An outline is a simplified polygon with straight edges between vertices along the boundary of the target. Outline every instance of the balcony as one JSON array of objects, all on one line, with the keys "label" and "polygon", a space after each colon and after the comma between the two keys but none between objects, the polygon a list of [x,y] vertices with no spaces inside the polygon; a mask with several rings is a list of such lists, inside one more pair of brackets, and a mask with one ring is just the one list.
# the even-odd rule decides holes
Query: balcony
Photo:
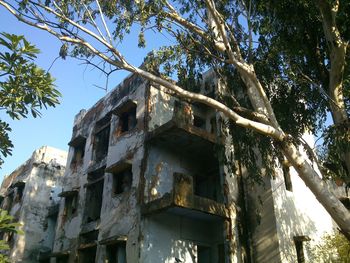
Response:
[{"label": "balcony", "polygon": [[220,203],[208,198],[196,195],[194,189],[193,176],[176,173],[174,174],[173,191],[160,198],[145,204],[142,207],[142,214],[145,215],[164,212],[172,213],[183,216],[196,219],[212,221],[229,218],[229,213],[224,204]]},{"label": "balcony", "polygon": [[172,117],[167,122],[160,124],[160,126],[155,128],[147,133],[146,139],[149,143],[156,144],[160,144],[165,146],[172,150],[183,149],[189,152],[198,152],[199,148],[201,153],[209,152],[213,152],[214,146],[217,144],[223,144],[224,142],[222,138],[218,138],[216,134],[217,127],[216,126],[216,116],[214,111],[205,106],[194,105],[177,102],[174,106]]}]

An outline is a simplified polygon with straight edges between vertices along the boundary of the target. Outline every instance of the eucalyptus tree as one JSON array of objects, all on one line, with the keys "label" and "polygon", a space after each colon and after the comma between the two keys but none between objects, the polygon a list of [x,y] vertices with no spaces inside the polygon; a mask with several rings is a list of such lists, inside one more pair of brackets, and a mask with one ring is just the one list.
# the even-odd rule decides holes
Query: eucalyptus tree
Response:
[{"label": "eucalyptus tree", "polygon": [[[7,116],[13,119],[17,119],[24,118],[31,114],[34,117],[40,116],[40,109],[57,105],[60,94],[53,84],[54,80],[50,74],[36,65],[34,61],[39,51],[36,47],[27,41],[24,37],[6,33],[0,33],[0,110],[6,113]],[[0,119],[0,167],[3,162],[2,158],[11,155],[13,146],[9,134],[12,130],[6,121]]]},{"label": "eucalyptus tree", "polygon": [[[196,1],[141,0],[133,1],[68,0],[62,1],[34,1],[30,0],[18,1],[0,0],[0,4],[20,21],[48,32],[62,42],[60,53],[63,58],[68,55],[82,59],[106,72],[107,67],[111,70],[122,69],[139,75],[162,86],[170,93],[182,99],[203,103],[213,108],[227,117],[236,131],[233,136],[236,141],[236,154],[247,168],[253,166],[255,154],[253,147],[259,147],[267,168],[271,169],[275,159],[270,157],[286,158],[299,175],[336,222],[346,236],[350,240],[350,213],[329,189],[326,184],[320,177],[304,151],[308,151],[314,162],[317,158],[300,136],[307,131],[316,131],[325,119],[325,103],[319,90],[311,84],[296,82],[291,77],[296,73],[286,57],[280,51],[276,44],[272,50],[268,47],[273,39],[273,23],[269,24],[264,12],[269,13],[256,1],[231,0],[217,1],[212,0]],[[317,0],[304,2],[309,5],[310,13],[315,15],[323,25],[324,38],[332,51],[332,44],[336,49],[341,46],[342,52],[346,54],[347,41],[343,39],[338,28],[336,17],[340,8],[338,1]],[[124,37],[132,31],[138,31],[140,49],[147,46],[145,34],[148,30],[152,30],[170,40],[172,44],[166,45],[150,53],[146,58],[142,67],[133,66],[120,50]],[[200,72],[209,68],[214,69],[225,87],[221,97],[214,98],[198,93],[197,86],[201,77]],[[342,103],[347,95],[339,96],[344,87],[335,84],[334,101],[337,106],[331,105],[330,109],[346,109],[346,104]],[[333,61],[334,54],[329,51],[322,62],[330,61],[329,76],[333,74],[339,75],[339,60]],[[329,77],[335,83],[343,82],[343,73],[340,77]],[[301,71],[306,77],[310,77],[308,71]],[[343,119],[348,122],[348,113]],[[250,140],[251,136],[255,137],[254,143]],[[333,89],[330,83],[329,90]]]},{"label": "eucalyptus tree", "polygon": [[324,165],[323,169],[327,177],[341,177],[349,186],[350,182],[350,128],[349,124],[350,106],[350,78],[349,69],[350,57],[347,50],[350,39],[350,1],[343,1],[292,1],[288,0],[280,1],[259,1],[254,1],[256,14],[259,19],[253,19],[252,23],[261,32],[260,41],[266,43],[259,52],[263,54],[269,69],[277,71],[276,75],[283,75],[289,82],[293,84],[294,88],[307,97],[311,96],[309,107],[316,108],[315,115],[324,114],[326,110],[330,112],[333,124],[324,130],[324,143],[322,160]]}]

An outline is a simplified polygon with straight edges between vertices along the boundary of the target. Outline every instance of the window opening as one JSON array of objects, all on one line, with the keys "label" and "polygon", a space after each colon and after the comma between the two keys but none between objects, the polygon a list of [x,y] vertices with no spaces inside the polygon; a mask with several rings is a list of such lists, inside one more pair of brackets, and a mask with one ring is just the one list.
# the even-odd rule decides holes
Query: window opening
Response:
[{"label": "window opening", "polygon": [[297,255],[297,262],[299,263],[303,263],[305,262],[305,258],[303,248],[303,241],[299,240],[295,240],[295,244]]},{"label": "window opening", "polygon": [[65,197],[65,214],[68,219],[72,218],[73,217],[77,214],[78,196],[78,194],[77,193]]},{"label": "window opening", "polygon": [[105,158],[108,152],[109,138],[110,129],[110,125],[107,126],[100,131],[95,134],[95,140],[94,144],[95,150],[95,160],[98,161],[99,161]]},{"label": "window opening", "polygon": [[287,191],[293,191],[292,183],[291,178],[290,167],[284,164],[282,164],[282,167],[284,179],[285,187]]},{"label": "window opening", "polygon": [[79,250],[79,262],[82,263],[95,263],[96,251],[96,246],[95,246]]},{"label": "window opening", "polygon": [[94,160],[98,162],[104,159],[106,156],[108,152],[109,141],[110,129],[110,114],[105,117],[96,123],[95,131],[94,144]]},{"label": "window opening", "polygon": [[136,114],[136,104],[134,103],[129,103],[132,105],[130,105],[123,110],[119,110],[121,111],[118,113],[119,118],[118,131],[118,133],[119,135],[125,132],[131,131],[131,130],[135,128],[137,123]]},{"label": "window opening", "polygon": [[85,223],[87,223],[98,220],[100,218],[100,214],[102,205],[103,189],[104,180],[102,179],[101,179],[96,182],[87,185],[86,193],[85,210]]},{"label": "window opening", "polygon": [[217,201],[219,201],[219,196],[220,194],[219,189],[220,185],[218,179],[219,178],[218,174],[208,174],[198,175],[198,174],[194,176],[194,193],[195,195],[203,197]]},{"label": "window opening", "polygon": [[205,131],[206,127],[206,123],[205,119],[197,115],[192,116],[194,117],[193,121],[193,125],[201,129],[204,129]]},{"label": "window opening", "polygon": [[121,171],[113,173],[113,195],[122,194],[120,193],[126,192],[130,190],[132,185],[132,166],[130,165],[125,169]]},{"label": "window opening", "polygon": [[71,166],[81,165],[83,162],[83,161],[85,154],[85,141],[83,144],[75,146],[74,149],[74,154],[72,159]]},{"label": "window opening", "polygon": [[18,184],[18,186],[16,188],[16,193],[15,202],[20,202],[22,199],[25,186],[25,183],[20,183],[22,184]]},{"label": "window opening", "polygon": [[297,258],[297,262],[300,263],[305,263],[304,246],[304,241],[309,241],[310,239],[309,237],[305,236],[294,236],[295,248],[296,248]]},{"label": "window opening", "polygon": [[126,263],[126,242],[120,242],[109,245],[107,245],[106,248],[107,263]]}]

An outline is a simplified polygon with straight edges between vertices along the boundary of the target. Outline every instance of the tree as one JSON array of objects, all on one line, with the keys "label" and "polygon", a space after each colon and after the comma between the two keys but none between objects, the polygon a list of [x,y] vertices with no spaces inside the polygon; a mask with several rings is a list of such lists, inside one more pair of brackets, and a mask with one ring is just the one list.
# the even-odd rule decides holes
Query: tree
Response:
[{"label": "tree", "polygon": [[[169,92],[182,99],[203,103],[224,114],[237,127],[243,128],[240,132],[242,138],[256,137],[255,144],[248,140],[236,147],[236,153],[245,166],[253,165],[248,153],[254,157],[253,150],[244,151],[247,147],[256,146],[260,149],[267,164],[272,164],[267,156],[286,158],[298,173],[301,178],[337,223],[346,237],[350,240],[350,213],[327,187],[303,152],[300,145],[309,150],[308,145],[300,137],[307,130],[315,131],[324,121],[326,105],[322,108],[316,107],[321,95],[312,85],[298,82],[290,78],[296,73],[292,65],[297,65],[298,61],[291,64],[278,46],[274,45],[272,65],[266,63],[270,52],[267,46],[273,39],[273,33],[280,24],[269,23],[265,29],[266,19],[263,8],[273,1],[261,7],[258,1],[242,1],[228,0],[216,2],[212,0],[196,1],[169,1],[165,0],[111,1],[88,0],[84,1],[12,1],[0,0],[0,4],[22,22],[48,32],[64,43],[60,52],[62,57],[71,55],[97,66],[99,59],[114,69],[123,69],[137,74],[166,88]],[[297,1],[310,7],[309,14],[320,21],[323,26],[323,38],[330,51],[323,54],[323,62],[329,62],[327,70],[329,77],[328,87],[332,102],[331,110],[336,119],[348,124],[348,104],[344,102],[348,95],[344,93],[344,79],[347,42],[338,27],[339,1],[317,0],[311,1]],[[154,30],[167,36],[175,44],[165,46],[147,56],[143,67],[137,67],[129,63],[120,52],[116,43],[132,30],[139,30],[139,47],[146,47],[144,33],[148,30]],[[209,67],[214,69],[219,76],[225,90],[221,97],[215,99],[196,92],[196,83],[201,77],[200,72]],[[297,58],[305,58],[302,53]],[[309,72],[301,71],[307,76]],[[347,152],[342,153],[346,159]],[[279,1],[284,4],[290,1]],[[293,20],[282,20],[287,23]],[[307,151],[314,157],[313,152]],[[287,108],[282,105],[292,106]]]},{"label": "tree", "polygon": [[[14,223],[13,221],[13,217],[9,215],[7,211],[5,210],[0,209],[0,232],[1,234],[8,233],[22,234],[22,232],[17,228],[21,225],[18,223]],[[8,250],[9,248],[8,244],[3,240],[0,240],[0,249],[1,251]],[[8,258],[5,254],[0,254],[0,263],[4,263],[9,262]]]},{"label": "tree", "polygon": [[324,241],[316,248],[315,259],[319,262],[330,262],[349,263],[350,261],[350,242],[342,235],[338,233],[337,233],[330,235],[326,235],[324,236],[322,241]]},{"label": "tree", "polygon": [[[36,57],[39,51],[35,46],[29,43],[24,37],[6,33],[0,33],[0,110],[5,111],[8,116],[13,119],[25,118],[30,114],[34,117],[40,116],[40,109],[57,105],[60,94],[55,88],[53,84],[54,80],[49,73],[37,66],[33,61]],[[13,145],[9,137],[11,130],[9,124],[0,119],[0,166],[3,162],[2,157],[6,157],[7,155],[11,155]]]}]

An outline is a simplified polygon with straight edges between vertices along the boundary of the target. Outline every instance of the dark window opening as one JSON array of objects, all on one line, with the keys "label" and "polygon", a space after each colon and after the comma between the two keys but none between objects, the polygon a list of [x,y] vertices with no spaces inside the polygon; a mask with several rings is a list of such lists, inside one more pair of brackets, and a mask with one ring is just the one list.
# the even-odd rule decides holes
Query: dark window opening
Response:
[{"label": "dark window opening", "polygon": [[286,190],[289,191],[293,191],[292,183],[291,178],[290,167],[286,165],[281,165],[284,167],[282,167],[284,179],[285,185]]},{"label": "dark window opening", "polygon": [[94,247],[91,247],[79,250],[79,262],[84,263],[95,263],[96,251],[96,246],[92,246]]},{"label": "dark window opening", "polygon": [[118,114],[119,118],[118,133],[119,135],[125,132],[131,131],[131,130],[135,128],[137,123],[136,114],[136,104],[134,104],[127,109],[128,110],[123,111]]},{"label": "dark window opening", "polygon": [[69,219],[77,215],[78,198],[78,194],[72,194],[74,195],[66,196],[65,199],[65,208],[64,213],[66,217],[67,218]]},{"label": "dark window opening", "polygon": [[66,256],[62,256],[56,257],[56,263],[68,263],[68,259],[69,259],[68,255],[64,255]]},{"label": "dark window opening", "polygon": [[22,199],[25,186],[25,183],[23,183],[19,184],[16,188],[16,193],[15,202],[20,202]]},{"label": "dark window opening", "polygon": [[80,244],[86,245],[87,244],[95,244],[98,238],[98,231],[96,230],[92,231],[91,231],[80,235]]},{"label": "dark window opening", "polygon": [[119,172],[115,173],[113,173],[113,195],[122,194],[120,193],[126,192],[130,190],[132,185],[132,166],[130,165],[125,169]]},{"label": "dark window opening", "polygon": [[220,189],[219,174],[204,174],[202,175],[195,175],[193,179],[194,181],[194,194],[198,196],[214,200],[219,202],[220,201]]},{"label": "dark window opening", "polygon": [[197,263],[208,263],[212,262],[211,257],[212,257],[211,252],[212,254],[211,248],[207,246],[199,246],[198,244],[197,249]]},{"label": "dark window opening", "polygon": [[194,118],[193,121],[193,125],[197,127],[205,130],[206,128],[206,123],[205,119],[197,115],[194,115],[193,118]]},{"label": "dark window opening", "polygon": [[108,125],[99,131],[95,134],[94,149],[95,157],[95,161],[100,161],[105,158],[108,152],[109,140],[110,129],[110,125],[108,123]]},{"label": "dark window opening", "polygon": [[106,246],[106,253],[107,261],[105,262],[112,263],[126,263],[126,242],[120,242],[116,243],[109,245]]},{"label": "dark window opening", "polygon": [[295,240],[295,244],[297,255],[297,262],[300,263],[304,263],[305,261],[305,259],[303,247],[303,241],[299,240]]},{"label": "dark window opening", "polygon": [[85,213],[84,217],[85,219],[85,223],[87,223],[98,220],[100,218],[100,214],[102,205],[103,190],[103,186],[104,180],[102,179],[89,185],[88,185],[86,190]]},{"label": "dark window opening", "polygon": [[104,118],[98,121],[95,126],[94,133],[94,141],[93,145],[94,159],[95,162],[99,162],[105,158],[108,152],[109,141],[110,129],[110,121],[111,115],[107,114]]},{"label": "dark window opening", "polygon": [[75,166],[83,164],[83,160],[85,155],[85,141],[83,144],[75,146],[74,149],[74,154],[72,159],[71,166]]}]

